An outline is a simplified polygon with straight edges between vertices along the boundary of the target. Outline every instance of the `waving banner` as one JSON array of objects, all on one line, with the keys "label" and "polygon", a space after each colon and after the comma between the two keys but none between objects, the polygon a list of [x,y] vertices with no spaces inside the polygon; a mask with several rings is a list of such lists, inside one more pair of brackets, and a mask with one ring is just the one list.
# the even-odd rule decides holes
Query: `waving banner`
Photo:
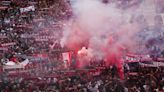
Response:
[{"label": "waving banner", "polygon": [[2,46],[7,46],[16,45],[16,43],[14,42],[10,42],[12,43],[6,43],[0,45]]},{"label": "waving banner", "polygon": [[16,69],[25,68],[25,67],[29,62],[29,60],[27,59],[22,62],[18,64],[17,64],[14,62],[10,61],[6,62],[4,66],[3,65],[3,69]]},{"label": "waving banner", "polygon": [[15,56],[19,57],[26,59],[29,59],[29,61],[40,61],[47,60],[48,59],[48,55],[46,54],[35,54],[30,56],[24,55],[17,55]]},{"label": "waving banner", "polygon": [[20,9],[21,14],[22,13],[31,11],[35,11],[35,7],[33,6],[27,6],[29,7],[21,8]]}]

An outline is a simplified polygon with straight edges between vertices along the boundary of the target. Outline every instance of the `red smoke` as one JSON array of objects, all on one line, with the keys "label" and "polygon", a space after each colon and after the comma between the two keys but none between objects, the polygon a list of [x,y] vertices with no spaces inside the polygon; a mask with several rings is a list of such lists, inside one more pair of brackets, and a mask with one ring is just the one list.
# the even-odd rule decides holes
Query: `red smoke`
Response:
[{"label": "red smoke", "polygon": [[123,77],[123,73],[122,66],[123,64],[122,59],[124,46],[128,47],[129,50],[136,50],[135,47],[136,47],[135,42],[135,36],[138,31],[139,28],[137,23],[128,21],[132,17],[129,17],[133,14],[131,12],[127,11],[124,12],[116,7],[115,4],[106,5],[99,0],[79,0],[73,3],[72,2],[72,7],[74,15],[69,21],[67,21],[65,26],[63,29],[63,37],[61,40],[61,45],[73,50],[77,53],[83,46],[87,46],[88,50],[88,54],[89,53],[93,54],[79,59],[80,63],[76,66],[82,67],[87,64],[88,64],[89,59],[96,56],[96,60],[100,60],[105,59],[106,61],[106,66],[115,65],[118,67],[119,74],[122,79]]},{"label": "red smoke", "polygon": [[124,76],[123,69],[123,59],[122,61],[123,53],[123,49],[124,51],[123,45],[122,47],[119,43],[118,45],[116,41],[112,36],[110,37],[109,38],[109,39],[107,47],[105,48],[106,56],[105,55],[106,61],[106,66],[116,65],[117,67],[118,73],[121,79],[125,78],[124,77],[123,74]]}]

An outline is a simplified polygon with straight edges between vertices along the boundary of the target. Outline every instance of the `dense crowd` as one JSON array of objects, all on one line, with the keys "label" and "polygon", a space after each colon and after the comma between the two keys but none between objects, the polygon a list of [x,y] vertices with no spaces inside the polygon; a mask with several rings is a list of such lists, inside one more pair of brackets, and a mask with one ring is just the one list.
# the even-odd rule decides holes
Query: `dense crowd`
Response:
[{"label": "dense crowd", "polygon": [[[18,53],[19,54],[24,55],[30,56],[28,55],[48,53],[46,54],[48,54],[61,49],[60,43],[60,39],[62,36],[62,28],[63,24],[62,21],[65,20],[69,19],[72,15],[72,13],[69,1],[61,0],[54,1],[54,0],[47,1],[47,0],[36,1],[34,2],[26,0],[27,3],[19,2],[18,4],[17,0],[13,0],[15,1],[2,1],[1,3],[1,7],[0,12],[1,10],[0,19],[0,45],[0,51],[1,51],[0,55],[2,60],[0,61],[6,61],[6,59],[10,60],[16,57]],[[163,53],[163,48],[164,44],[162,44],[164,41],[163,20],[161,15],[156,15],[154,19],[154,25],[152,26],[148,25],[146,18],[142,15],[135,15],[133,16],[132,17],[131,22],[137,22],[139,25],[140,30],[137,36],[139,40],[138,41],[138,51],[137,53],[141,54],[148,53],[152,55],[153,56],[157,56],[161,57]],[[18,59],[13,62],[15,62],[22,61],[23,60],[18,58]],[[59,57],[61,55],[57,55],[59,59]]]},{"label": "dense crowd", "polygon": [[[22,57],[17,57],[17,55],[23,55],[30,56],[34,54],[47,54],[51,53],[52,50],[60,49],[59,39],[61,38],[61,28],[62,26],[61,21],[68,18],[69,17],[69,12],[71,15],[71,12],[67,11],[65,11],[68,6],[64,2],[64,1],[59,0],[54,2],[48,1],[49,2],[44,1],[46,0],[33,2],[26,0],[27,2],[28,3],[19,2],[15,0],[16,1],[2,1],[1,3],[3,8],[1,10],[0,8],[1,13],[0,18],[1,18],[0,25],[0,36],[1,34],[0,41],[0,47],[1,55],[0,53],[1,59],[1,64],[2,64],[7,60],[13,61],[12,57],[17,59],[14,59],[14,62],[20,62],[27,57],[21,58]],[[68,13],[68,14],[64,14],[64,13]]]},{"label": "dense crowd", "polygon": [[[54,75],[41,77],[13,77],[15,78],[8,77],[4,77],[3,81],[1,82],[0,89],[3,92],[163,92],[164,90],[164,81],[163,77],[164,72],[162,67],[156,68],[140,68],[139,71],[134,73],[126,72],[125,75],[126,76],[124,80],[120,80],[118,77],[116,69],[112,69],[115,67],[110,67],[112,68],[106,68],[102,69],[98,68],[94,70],[81,70],[65,72],[59,71]],[[6,75],[3,76],[7,76],[7,73]]]},{"label": "dense crowd", "polygon": [[[142,68],[136,73],[125,72],[125,80],[120,80],[117,75],[117,71],[113,68],[106,68],[101,70],[97,69],[92,72],[90,70],[78,71],[72,71],[73,73],[65,71],[59,71],[63,68],[61,52],[64,51],[60,44],[60,39],[62,36],[62,32],[63,20],[67,20],[72,16],[72,12],[69,4],[70,4],[69,0],[22,0],[24,1],[16,0],[10,1],[0,1],[0,52],[0,58],[1,60],[0,65],[1,69],[6,62],[7,61],[12,61],[18,64],[26,59],[26,58],[31,57],[30,62],[26,67],[27,69],[23,70],[14,74],[10,74],[10,71],[4,71],[0,73],[1,82],[0,83],[0,91],[3,92],[163,92],[164,88],[164,71],[163,67],[153,68]],[[164,35],[163,20],[161,14],[154,16],[154,21],[155,21],[153,26],[148,25],[146,19],[144,15],[132,16],[131,22],[137,22],[141,28],[137,36],[139,38],[138,43],[138,54],[149,53],[153,57],[164,57]],[[35,59],[35,55],[42,55],[47,59],[41,60],[32,60],[33,58]],[[125,9],[130,6],[128,1],[119,6]],[[105,3],[108,3],[108,0],[104,0]],[[138,4],[143,1],[139,0],[140,2],[135,2]]]}]

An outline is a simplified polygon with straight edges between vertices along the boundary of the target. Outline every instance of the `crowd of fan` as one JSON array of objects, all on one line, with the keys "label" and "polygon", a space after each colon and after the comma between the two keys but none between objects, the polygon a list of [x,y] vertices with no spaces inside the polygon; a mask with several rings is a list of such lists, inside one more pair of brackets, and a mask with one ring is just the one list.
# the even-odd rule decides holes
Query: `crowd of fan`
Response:
[{"label": "crowd of fan", "polygon": [[[64,3],[67,1],[63,0],[55,0],[50,1],[44,0],[39,1],[35,0],[33,0],[37,2],[31,2],[30,0],[26,0],[27,3],[19,2],[16,1],[18,0],[15,0],[11,1],[2,1],[0,11],[1,11],[0,18],[0,50],[1,51],[0,55],[1,61],[6,61],[6,59],[13,60],[17,54],[28,55],[38,54],[47,53],[51,53],[52,50],[60,49],[61,47],[59,43],[60,43],[60,38],[62,37],[62,33],[61,29],[63,25],[62,24],[62,20],[65,20],[71,17],[72,13],[70,8],[69,3]],[[144,45],[144,48],[139,48],[143,46],[138,46],[140,51],[141,49],[142,51],[141,53],[145,52],[143,49],[148,49],[149,49],[149,53],[160,54],[160,56],[163,50],[163,44],[164,40],[163,21],[161,16],[159,15],[155,16],[155,22],[153,27],[150,27],[147,23],[147,22],[146,18],[142,15],[139,16],[135,17],[137,16],[132,17],[132,21],[130,22],[137,21],[139,25],[140,24],[141,31],[136,35],[140,38],[139,43],[138,41],[139,45],[145,44]],[[16,58],[14,62],[23,61]]]},{"label": "crowd of fan", "polygon": [[[0,10],[1,14],[0,15],[0,48],[1,54],[0,52],[1,64],[5,63],[3,62],[9,60],[11,61],[18,62],[24,61],[22,60],[26,58],[22,58],[16,56],[18,55],[23,55],[30,56],[34,54],[42,54],[46,53],[47,54],[51,53],[50,50],[56,50],[60,49],[59,38],[61,38],[61,28],[62,26],[61,21],[68,18],[70,16],[71,12],[67,9],[68,7],[67,3],[63,3],[65,2],[64,0],[46,1],[45,0],[33,2],[29,0],[23,1],[24,2],[19,2],[16,0],[13,1],[1,1],[0,4],[1,5]],[[13,60],[12,58],[17,58]]]},{"label": "crowd of fan", "polygon": [[[51,76],[37,77],[13,77],[15,78],[7,77],[3,77],[3,80],[0,84],[0,88],[1,92],[163,92],[164,90],[164,72],[162,67],[156,68],[143,68],[139,69],[139,71],[135,73],[126,72],[125,74],[125,78],[124,80],[120,80],[117,75],[117,70],[112,68],[115,68],[113,67],[109,68],[101,69],[97,69],[90,71],[84,70],[64,72],[56,72],[56,75]],[[7,76],[7,73],[6,75],[4,74],[3,76]]]},{"label": "crowd of fan", "polygon": [[[96,74],[88,72],[76,72],[71,75],[56,71],[58,67],[56,64],[61,62],[54,62],[59,61],[60,57],[60,53],[56,53],[62,48],[59,43],[62,33],[61,29],[63,25],[61,24],[62,20],[68,19],[71,15],[71,11],[69,5],[65,4],[63,0],[33,0],[37,2],[32,2],[29,0],[22,0],[27,2],[25,3],[14,0],[11,2],[9,1],[1,2],[2,7],[0,7],[0,53],[1,65],[3,65],[5,61],[9,60],[15,62],[20,62],[27,58],[16,57],[20,55],[31,56],[35,54],[48,54],[49,59],[45,62],[41,62],[36,67],[40,68],[33,68],[24,74],[25,73],[21,73],[19,77],[7,77],[9,76],[7,72],[1,73],[1,77],[0,90],[3,92],[65,92],[159,92],[164,90],[164,73],[163,68],[156,68],[155,72],[149,71],[145,74],[146,69],[142,69],[136,75],[132,75],[128,73],[125,73],[125,80],[119,80],[118,76],[110,69],[106,69],[99,72],[101,73],[96,75]],[[152,49],[149,51],[154,54],[161,54],[163,49],[164,43],[164,36],[163,21],[161,16],[157,15],[155,18],[155,26],[149,28],[149,25],[145,25],[147,21],[145,20],[144,16],[140,16],[136,18],[141,21],[137,21],[140,25],[141,30],[138,36],[142,38],[140,43],[143,44],[147,43],[146,46],[148,49]],[[21,12],[20,8],[28,7],[29,6],[34,6],[35,8],[32,7],[32,10],[25,12]],[[53,76],[49,77],[44,77],[45,75],[49,75],[54,74]],[[31,78],[24,78],[28,76]],[[148,37],[153,35],[154,33],[153,37]]]}]

